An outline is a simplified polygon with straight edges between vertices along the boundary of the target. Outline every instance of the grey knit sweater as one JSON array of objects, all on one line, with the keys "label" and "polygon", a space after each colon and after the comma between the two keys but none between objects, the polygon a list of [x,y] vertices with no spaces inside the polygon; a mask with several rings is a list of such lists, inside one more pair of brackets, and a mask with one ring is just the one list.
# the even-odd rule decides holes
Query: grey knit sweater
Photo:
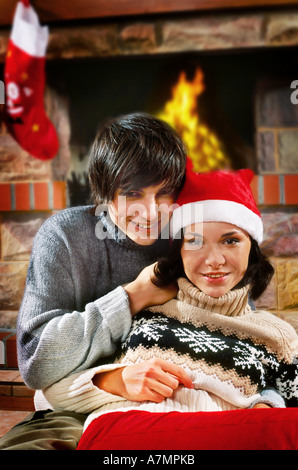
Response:
[{"label": "grey knit sweater", "polygon": [[[100,358],[109,356],[115,352],[117,342],[124,340],[131,326],[131,316],[127,294],[121,286],[135,279],[142,269],[153,262],[167,250],[168,240],[157,240],[153,245],[144,247],[136,244],[116,228],[106,213],[95,216],[91,206],[83,206],[64,210],[50,217],[42,226],[35,238],[28,270],[25,293],[18,317],[18,358],[20,373],[28,386],[35,389],[42,389],[67,376],[72,373],[87,369],[97,364]],[[105,233],[105,239],[99,239],[97,235]]]}]

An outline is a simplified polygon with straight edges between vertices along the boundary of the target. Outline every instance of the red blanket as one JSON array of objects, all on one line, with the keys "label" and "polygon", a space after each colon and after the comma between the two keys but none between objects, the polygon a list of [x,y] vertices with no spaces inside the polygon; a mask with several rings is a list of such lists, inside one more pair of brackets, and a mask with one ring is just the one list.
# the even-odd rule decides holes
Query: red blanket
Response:
[{"label": "red blanket", "polygon": [[160,413],[153,413],[142,411],[115,412],[106,414],[94,420],[83,434],[78,446],[78,450],[298,450],[298,408],[288,408],[282,409],[277,408],[273,409],[256,409],[214,412],[182,413],[178,412]]}]

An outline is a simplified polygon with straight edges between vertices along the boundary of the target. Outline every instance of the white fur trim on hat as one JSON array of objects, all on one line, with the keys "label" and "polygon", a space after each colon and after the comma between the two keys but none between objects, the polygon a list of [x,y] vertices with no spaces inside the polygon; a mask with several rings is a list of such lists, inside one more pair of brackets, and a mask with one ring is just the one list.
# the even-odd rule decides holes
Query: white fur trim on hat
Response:
[{"label": "white fur trim on hat", "polygon": [[184,204],[173,211],[171,222],[171,234],[174,239],[179,230],[189,225],[200,222],[224,222],[232,224],[244,230],[254,239],[260,244],[263,239],[263,226],[261,218],[255,213],[242,204],[233,201],[223,200],[207,200]]}]

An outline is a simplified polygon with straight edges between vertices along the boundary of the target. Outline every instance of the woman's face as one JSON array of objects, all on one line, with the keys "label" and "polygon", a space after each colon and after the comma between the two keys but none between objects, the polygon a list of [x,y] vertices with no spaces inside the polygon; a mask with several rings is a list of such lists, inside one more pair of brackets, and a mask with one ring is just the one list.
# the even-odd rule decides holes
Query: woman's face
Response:
[{"label": "woman's face", "polygon": [[204,223],[199,223],[186,227],[181,252],[185,273],[189,280],[204,293],[212,297],[219,297],[225,294],[238,284],[243,277],[247,269],[251,243],[250,239],[247,233],[238,227],[229,223],[217,222],[206,222]]},{"label": "woman's face", "polygon": [[163,228],[168,224],[171,213],[171,207],[174,202],[175,194],[172,188],[169,188],[163,184],[147,187],[133,191],[132,190],[125,192],[120,189],[116,191],[115,197],[109,205],[109,213],[114,223],[131,239],[140,245],[150,245],[154,243],[159,236]]}]

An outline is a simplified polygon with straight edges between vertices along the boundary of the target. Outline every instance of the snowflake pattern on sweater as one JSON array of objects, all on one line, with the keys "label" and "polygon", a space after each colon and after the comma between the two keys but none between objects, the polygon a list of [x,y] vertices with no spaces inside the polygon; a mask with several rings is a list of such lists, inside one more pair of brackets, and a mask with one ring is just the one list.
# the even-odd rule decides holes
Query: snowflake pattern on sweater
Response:
[{"label": "snowflake pattern on sweater", "polygon": [[121,361],[133,363],[155,357],[164,358],[191,370],[197,387],[216,394],[225,400],[229,399],[237,404],[235,396],[240,394],[247,398],[266,389],[275,388],[284,399],[287,406],[298,406],[298,366],[295,362],[289,363],[279,359],[263,345],[257,344],[249,339],[242,340],[234,334],[224,334],[219,330],[211,331],[205,326],[195,326],[190,322],[185,322],[159,314],[153,314],[149,311],[144,311],[135,316],[131,330],[126,340],[122,345]]}]

